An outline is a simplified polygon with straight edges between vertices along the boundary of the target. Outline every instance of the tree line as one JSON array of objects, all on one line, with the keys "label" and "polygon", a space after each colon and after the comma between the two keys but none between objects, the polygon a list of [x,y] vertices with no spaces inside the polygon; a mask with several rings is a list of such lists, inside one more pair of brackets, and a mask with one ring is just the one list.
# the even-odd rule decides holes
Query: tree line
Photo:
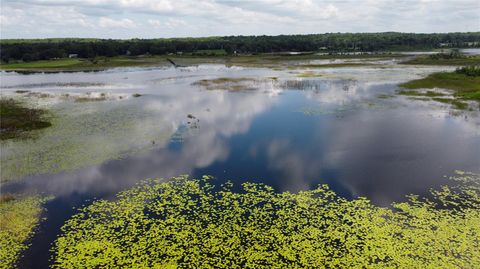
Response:
[{"label": "tree line", "polygon": [[295,51],[299,52],[316,51],[336,52],[353,51],[387,51],[442,48],[443,47],[480,47],[480,32],[419,34],[408,33],[384,32],[386,33],[336,33],[301,35],[255,36],[234,36],[195,38],[132,39],[126,40],[104,39],[77,39],[73,38],[41,39],[26,40],[28,39],[0,40],[0,54],[2,62],[19,61],[17,60],[30,61],[67,57],[72,54],[76,54],[81,58],[91,58],[99,56],[140,55],[150,54],[155,55],[161,55],[173,53],[192,53],[202,50],[221,50],[229,54],[250,54]]}]

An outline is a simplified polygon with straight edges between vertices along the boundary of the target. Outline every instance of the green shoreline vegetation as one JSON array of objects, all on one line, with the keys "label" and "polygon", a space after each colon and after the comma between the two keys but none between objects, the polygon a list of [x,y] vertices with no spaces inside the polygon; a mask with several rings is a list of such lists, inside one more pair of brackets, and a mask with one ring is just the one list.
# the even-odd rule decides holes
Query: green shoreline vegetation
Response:
[{"label": "green shoreline vegetation", "polygon": [[[450,104],[459,109],[466,109],[470,106],[464,101],[475,101],[480,102],[480,66],[466,66],[468,67],[457,68],[457,70],[453,72],[440,72],[431,74],[424,78],[410,81],[399,85],[399,86],[410,90],[402,90],[397,93],[401,95],[425,97],[432,97],[433,102],[434,101]],[[434,89],[436,88],[447,89],[453,91],[453,95],[447,95],[447,94],[435,91],[419,91],[419,89]]]},{"label": "green shoreline vegetation", "polygon": [[87,71],[98,71],[111,68],[126,67],[151,66],[165,64],[164,59],[157,57],[99,57],[101,58],[91,59],[66,58],[25,62],[19,62],[7,63],[0,65],[0,70],[8,71],[29,72],[27,71],[38,72]]},{"label": "green shoreline vegetation", "polygon": [[402,64],[423,65],[451,65],[455,66],[476,65],[480,65],[480,55],[470,55],[472,56],[465,55],[459,52],[458,49],[454,49],[449,53],[441,53],[423,56],[419,56],[407,61],[401,62]]},{"label": "green shoreline vegetation", "polygon": [[15,264],[22,252],[28,248],[28,246],[25,242],[32,236],[37,226],[41,220],[41,214],[44,209],[41,207],[51,198],[39,197],[41,196],[15,197],[11,195],[2,194],[0,200],[0,268],[3,269],[16,268]]},{"label": "green shoreline vegetation", "polygon": [[405,55],[383,54],[353,55],[321,55],[313,54],[291,55],[261,54],[263,55],[240,55],[236,56],[226,55],[217,55],[209,56],[192,54],[180,56],[179,55],[167,56],[127,56],[105,57],[99,57],[91,59],[71,58],[65,58],[25,62],[21,61],[0,64],[0,70],[6,71],[25,72],[64,72],[87,71],[99,71],[112,68],[127,67],[168,67],[172,65],[168,60],[172,60],[180,66],[192,66],[202,64],[224,64],[228,66],[262,67],[273,68],[326,68],[367,66],[373,64],[361,63],[339,63],[312,65],[295,65],[299,61],[333,59],[352,59],[394,57],[405,57]]}]

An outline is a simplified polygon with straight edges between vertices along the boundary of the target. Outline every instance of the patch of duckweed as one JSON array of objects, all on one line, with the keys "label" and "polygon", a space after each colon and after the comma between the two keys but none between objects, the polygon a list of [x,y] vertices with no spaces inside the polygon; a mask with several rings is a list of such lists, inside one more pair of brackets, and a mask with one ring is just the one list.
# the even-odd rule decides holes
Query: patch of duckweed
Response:
[{"label": "patch of duckweed", "polygon": [[72,170],[91,165],[96,165],[108,160],[117,159],[162,145],[166,142],[173,131],[171,126],[166,124],[152,112],[140,109],[126,102],[114,102],[104,103],[100,106],[94,102],[81,103],[71,102],[59,104],[51,108],[52,114],[57,115],[51,119],[52,127],[46,129],[34,140],[11,141],[7,140],[0,144],[2,153],[0,159],[2,165],[1,174],[1,181],[4,182],[28,175],[51,173]]},{"label": "patch of duckweed", "polygon": [[167,182],[158,179],[145,181],[132,189],[119,193],[115,201],[98,200],[91,205],[82,209],[62,227],[63,234],[58,238],[54,247],[54,268],[479,268],[480,262],[480,175],[462,172],[451,179],[456,183],[431,192],[431,198],[421,198],[411,194],[406,202],[394,203],[391,208],[375,206],[365,198],[348,200],[338,196],[324,184],[310,191],[277,193],[270,186],[252,183],[243,183],[241,191],[234,191],[231,183],[218,186],[213,184],[207,175],[201,179],[189,179],[184,175]]},{"label": "patch of duckweed", "polygon": [[[0,267],[1,269],[16,268],[16,263],[22,251],[28,248],[28,245],[24,243],[31,237],[34,232],[35,228],[41,220],[40,217],[42,210],[42,205],[50,199],[38,196],[34,196],[19,198],[15,198],[14,196],[2,194],[2,198],[0,201],[0,261],[1,259]],[[3,197],[7,197],[10,199],[3,199]]]}]

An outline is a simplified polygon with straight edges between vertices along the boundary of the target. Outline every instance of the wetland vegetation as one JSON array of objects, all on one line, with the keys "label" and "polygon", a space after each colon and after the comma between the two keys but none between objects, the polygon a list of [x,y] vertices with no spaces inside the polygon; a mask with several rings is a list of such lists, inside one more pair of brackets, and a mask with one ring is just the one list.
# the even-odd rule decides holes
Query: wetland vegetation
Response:
[{"label": "wetland vegetation", "polygon": [[43,204],[51,198],[36,196],[17,197],[8,194],[2,193],[0,203],[0,260],[2,261],[0,264],[0,268],[5,269],[14,268],[17,261],[22,252],[28,248],[27,240],[32,236],[41,219],[41,215],[43,210]]},{"label": "wetland vegetation", "polygon": [[[21,75],[13,72],[2,72],[2,137],[9,116],[26,125],[30,119],[49,124],[39,128],[16,128],[15,138],[39,131],[39,136],[27,136],[23,139],[1,139],[1,187],[16,194],[7,196],[3,189],[0,203],[1,225],[0,253],[4,268],[40,263],[39,268],[210,268],[357,268],[466,268],[479,267],[480,175],[460,171],[448,181],[440,178],[456,168],[476,168],[478,141],[478,66],[459,68],[427,64],[409,65],[397,64],[407,58],[424,58],[395,52],[329,51],[316,53],[309,51],[293,55],[283,51],[252,53],[198,48],[182,55],[115,55],[28,61],[13,59],[2,63],[2,70],[56,71],[83,71],[133,66],[138,68],[109,70],[105,72]],[[44,217],[49,215],[41,237],[35,237],[38,224]],[[138,180],[191,173],[195,179],[184,176],[167,179]],[[28,193],[44,193],[57,197],[51,201]],[[441,55],[432,57],[428,61],[452,61]],[[434,102],[411,102],[410,97]],[[233,183],[222,179],[236,179]]]},{"label": "wetland vegetation", "polygon": [[340,197],[325,185],[321,185],[314,189],[297,193],[277,192],[267,184],[243,183],[240,191],[234,191],[232,182],[217,186],[211,177],[205,176],[201,179],[190,179],[184,175],[167,182],[161,179],[144,181],[132,189],[121,192],[114,201],[99,200],[82,209],[65,224],[54,248],[54,268],[245,268],[353,268],[360,267],[383,268],[474,268],[480,266],[480,179],[478,174],[459,172],[450,179],[454,183],[432,191],[429,198],[410,195],[407,201],[392,204],[391,208],[375,206],[368,199],[361,197],[351,200]]},{"label": "wetland vegetation", "polygon": [[458,69],[453,72],[441,72],[430,74],[425,78],[414,80],[400,84],[401,87],[413,90],[405,91],[400,91],[400,94],[415,96],[421,95],[422,96],[430,96],[428,97],[446,95],[442,93],[431,91],[427,91],[425,94],[414,90],[413,89],[433,89],[437,88],[446,89],[453,91],[453,97],[462,100],[471,100],[480,101],[480,76],[478,72],[479,67],[471,66],[473,67],[466,67]]},{"label": "wetland vegetation", "polygon": [[16,100],[3,98],[0,101],[0,139],[3,140],[28,136],[30,131],[46,128],[52,125],[46,118],[46,110],[35,108],[30,108]]}]

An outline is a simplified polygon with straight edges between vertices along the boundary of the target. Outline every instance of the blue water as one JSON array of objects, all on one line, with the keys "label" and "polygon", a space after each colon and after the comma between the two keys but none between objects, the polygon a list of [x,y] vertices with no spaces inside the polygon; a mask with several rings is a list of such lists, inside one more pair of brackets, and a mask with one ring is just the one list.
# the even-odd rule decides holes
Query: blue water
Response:
[{"label": "blue water", "polygon": [[[424,194],[430,189],[449,183],[444,177],[457,169],[478,172],[480,168],[480,123],[477,111],[461,112],[439,103],[410,100],[401,96],[378,98],[381,94],[391,96],[398,88],[397,83],[434,71],[429,69],[343,69],[339,71],[326,70],[324,78],[300,79],[288,72],[259,69],[205,69],[182,71],[168,69],[103,72],[93,74],[7,75],[5,81],[13,90],[37,81],[52,83],[35,90],[55,92],[83,90],[74,86],[67,87],[57,83],[69,81],[102,82],[113,86],[96,89],[117,92],[138,92],[146,94],[137,100],[131,100],[139,110],[152,109],[165,124],[175,126],[172,134],[189,132],[181,140],[171,139],[164,143],[158,142],[152,149],[131,155],[119,160],[110,160],[100,164],[54,174],[31,175],[3,186],[2,191],[18,193],[38,192],[55,196],[47,205],[46,220],[42,223],[20,263],[21,268],[48,268],[51,245],[60,231],[61,224],[76,211],[72,208],[89,204],[92,199],[113,199],[115,194],[146,178],[165,178],[186,173],[194,177],[208,174],[215,177],[218,184],[230,179],[238,186],[245,181],[265,183],[272,186],[278,191],[297,191],[310,189],[325,182],[340,195],[349,198],[366,196],[376,204],[386,206],[395,201],[401,201],[407,193]],[[279,83],[256,84],[257,89],[238,92],[219,90],[211,91],[192,86],[191,83],[199,79],[227,76],[273,76],[279,76]],[[192,128],[192,120],[185,116],[191,113],[199,120]],[[173,76],[177,79],[161,80]],[[152,123],[146,121],[145,129]]]}]

